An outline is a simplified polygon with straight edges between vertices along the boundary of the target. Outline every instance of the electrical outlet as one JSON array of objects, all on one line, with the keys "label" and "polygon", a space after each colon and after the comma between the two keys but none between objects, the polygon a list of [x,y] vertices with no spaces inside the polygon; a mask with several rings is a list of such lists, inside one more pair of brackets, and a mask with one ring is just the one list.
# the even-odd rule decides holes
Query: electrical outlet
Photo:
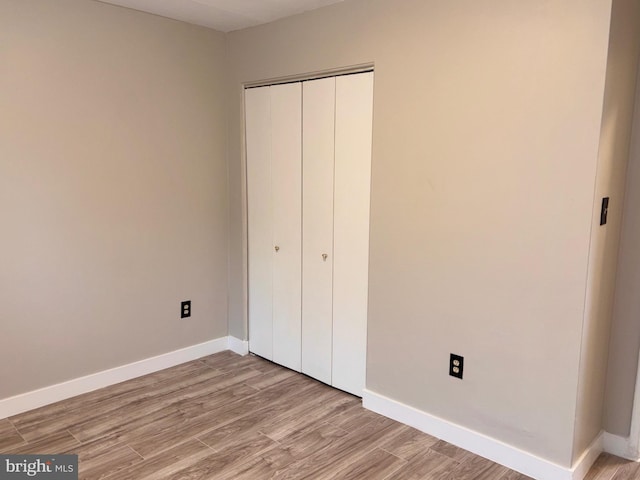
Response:
[{"label": "electrical outlet", "polygon": [[186,318],[191,316],[191,301],[185,301],[181,302],[181,318]]},{"label": "electrical outlet", "polygon": [[457,378],[462,379],[463,377],[464,357],[454,354],[450,354],[449,375]]}]

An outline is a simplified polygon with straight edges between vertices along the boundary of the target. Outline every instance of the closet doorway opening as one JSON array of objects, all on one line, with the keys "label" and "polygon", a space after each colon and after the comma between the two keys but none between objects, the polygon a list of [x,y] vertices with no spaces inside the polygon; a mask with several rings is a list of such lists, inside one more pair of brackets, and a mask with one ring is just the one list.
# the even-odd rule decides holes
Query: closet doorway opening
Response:
[{"label": "closet doorway opening", "polygon": [[374,76],[372,69],[248,87],[245,91],[245,126],[247,186],[249,351],[255,354],[358,396],[362,395],[365,386],[369,248],[369,218]]}]

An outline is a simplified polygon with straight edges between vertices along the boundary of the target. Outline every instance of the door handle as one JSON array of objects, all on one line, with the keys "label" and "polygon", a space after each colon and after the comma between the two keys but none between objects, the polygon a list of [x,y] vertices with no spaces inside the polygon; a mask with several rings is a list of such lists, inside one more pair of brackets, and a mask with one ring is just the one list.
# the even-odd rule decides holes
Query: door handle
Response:
[{"label": "door handle", "polygon": [[326,261],[328,257],[329,256],[325,253],[326,254],[322,254],[323,261]]},{"label": "door handle", "polygon": [[280,247],[276,245],[275,247],[275,251],[278,252],[279,252],[280,248]]}]

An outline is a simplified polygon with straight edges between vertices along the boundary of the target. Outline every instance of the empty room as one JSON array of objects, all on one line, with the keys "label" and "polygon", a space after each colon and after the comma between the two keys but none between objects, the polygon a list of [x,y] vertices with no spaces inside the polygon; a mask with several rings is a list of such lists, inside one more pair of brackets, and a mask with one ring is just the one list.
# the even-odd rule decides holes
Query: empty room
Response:
[{"label": "empty room", "polygon": [[133,480],[181,479],[548,480],[640,480],[640,95],[640,0],[0,0],[0,480],[25,478]]}]

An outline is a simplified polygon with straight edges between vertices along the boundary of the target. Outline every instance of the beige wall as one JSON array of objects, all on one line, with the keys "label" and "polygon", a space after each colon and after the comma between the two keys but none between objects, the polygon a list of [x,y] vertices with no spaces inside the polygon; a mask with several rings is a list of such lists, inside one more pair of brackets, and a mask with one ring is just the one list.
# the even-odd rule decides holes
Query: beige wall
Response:
[{"label": "beige wall", "polygon": [[[613,309],[618,252],[623,206],[625,181],[629,152],[640,47],[640,3],[636,0],[613,0],[608,61],[597,176],[595,188],[589,274],[582,344],[582,350],[574,448],[574,461],[578,458],[603,428],[603,412],[609,343]],[[602,197],[610,197],[608,221],[606,226],[599,226]]]},{"label": "beige wall", "polygon": [[[626,183],[626,189],[616,284],[613,322],[609,352],[604,425],[606,431],[625,437],[629,436],[640,345],[640,254],[638,247],[640,243],[640,95],[636,95],[633,134]],[[640,75],[637,89],[640,93]]]},{"label": "beige wall", "polygon": [[[244,282],[242,185],[242,83],[375,62],[375,82],[367,388],[566,466],[571,464],[589,249],[604,88],[611,2],[602,0],[518,1],[354,0],[295,17],[228,35],[235,101],[230,118],[230,198],[231,290],[242,288]],[[242,292],[230,307],[230,331],[241,336],[247,332]],[[449,352],[465,355],[465,379],[461,382],[446,375]]]},{"label": "beige wall", "polygon": [[[0,261],[0,399],[226,335],[227,331],[227,226],[226,117],[224,100],[225,40],[222,34],[203,28],[86,0],[1,0],[0,5],[0,217],[2,224]],[[193,301],[193,318],[179,319],[180,300]]]}]

